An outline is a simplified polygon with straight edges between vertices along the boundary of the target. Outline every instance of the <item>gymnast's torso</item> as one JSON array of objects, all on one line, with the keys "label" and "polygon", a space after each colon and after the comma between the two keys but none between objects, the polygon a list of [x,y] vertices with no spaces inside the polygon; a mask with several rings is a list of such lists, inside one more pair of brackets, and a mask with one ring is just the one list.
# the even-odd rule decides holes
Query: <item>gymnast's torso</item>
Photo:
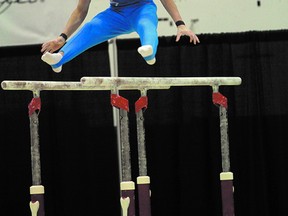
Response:
[{"label": "gymnast's torso", "polygon": [[110,0],[110,5],[114,7],[119,7],[131,5],[141,2],[150,2],[154,0]]}]

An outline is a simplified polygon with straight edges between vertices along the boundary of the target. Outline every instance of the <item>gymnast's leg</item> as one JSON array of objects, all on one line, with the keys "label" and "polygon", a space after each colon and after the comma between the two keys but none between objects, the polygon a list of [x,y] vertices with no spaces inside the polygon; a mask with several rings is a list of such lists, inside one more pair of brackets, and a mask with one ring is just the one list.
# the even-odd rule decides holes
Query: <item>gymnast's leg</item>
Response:
[{"label": "gymnast's leg", "polygon": [[146,3],[148,2],[142,4],[144,5],[132,13],[133,18],[131,19],[132,21],[132,25],[135,30],[139,35],[141,43],[142,46],[138,48],[138,51],[146,61],[148,64],[153,65],[156,61],[155,55],[156,55],[158,43],[157,25],[158,25],[157,9],[156,5],[152,2]]},{"label": "gymnast's leg", "polygon": [[62,65],[66,63],[93,46],[97,45],[121,34],[127,33],[131,32],[130,28],[125,21],[122,16],[117,13],[110,8],[96,15],[91,21],[87,23],[70,39],[67,42],[61,49],[58,53],[51,53],[47,52],[42,55],[41,59],[50,65],[55,72],[60,72],[62,68]]}]

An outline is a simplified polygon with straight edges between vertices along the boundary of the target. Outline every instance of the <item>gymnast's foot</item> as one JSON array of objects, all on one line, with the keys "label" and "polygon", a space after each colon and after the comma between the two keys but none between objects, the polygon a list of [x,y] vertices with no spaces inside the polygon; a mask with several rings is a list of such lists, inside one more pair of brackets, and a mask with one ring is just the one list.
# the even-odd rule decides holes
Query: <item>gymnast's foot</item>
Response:
[{"label": "gymnast's foot", "polygon": [[[151,45],[146,45],[139,47],[138,50],[137,50],[139,54],[142,54],[140,55],[144,58],[149,56],[153,54],[153,49]],[[156,58],[154,58],[150,60],[146,60],[147,64],[151,65],[155,64],[156,60]]]},{"label": "gymnast's foot", "polygon": [[[52,65],[56,64],[62,59],[63,55],[60,53],[51,53],[47,52],[43,54],[41,58],[43,61],[50,65]],[[57,73],[61,72],[62,68],[62,66],[55,68],[52,67],[53,71]]]}]

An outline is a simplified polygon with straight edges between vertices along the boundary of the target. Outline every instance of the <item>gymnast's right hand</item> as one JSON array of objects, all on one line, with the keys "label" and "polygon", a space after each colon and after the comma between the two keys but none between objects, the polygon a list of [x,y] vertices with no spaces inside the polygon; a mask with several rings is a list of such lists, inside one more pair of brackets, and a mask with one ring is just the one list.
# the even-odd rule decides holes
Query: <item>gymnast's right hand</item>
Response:
[{"label": "gymnast's right hand", "polygon": [[57,37],[57,38],[46,42],[42,44],[42,47],[41,52],[43,53],[48,52],[52,53],[61,48],[65,43],[66,42],[64,38],[60,36]]}]

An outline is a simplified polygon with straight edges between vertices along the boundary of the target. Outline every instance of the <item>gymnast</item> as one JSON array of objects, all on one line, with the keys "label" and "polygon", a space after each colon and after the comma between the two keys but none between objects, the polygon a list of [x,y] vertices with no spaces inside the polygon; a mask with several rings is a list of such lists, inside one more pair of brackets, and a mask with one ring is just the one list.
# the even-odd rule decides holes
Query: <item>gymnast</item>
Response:
[{"label": "gymnast", "polygon": [[[115,37],[124,34],[128,34],[133,32],[137,32],[140,38],[141,45],[137,51],[149,65],[153,65],[156,61],[155,55],[157,50],[158,43],[157,24],[158,26],[157,7],[153,1],[154,0],[110,0],[110,7],[96,15],[92,20],[88,22],[74,35],[68,40],[67,39],[76,31],[86,18],[91,0],[79,0],[77,6],[72,13],[62,33],[56,38],[47,42],[43,43],[41,51],[43,54],[40,58],[52,67],[53,71],[59,73],[62,69],[62,65],[74,58],[89,48]],[[177,26],[177,32],[176,41],[178,42],[181,36],[185,35],[190,38],[190,42],[196,44],[200,42],[198,38],[191,30],[187,28],[174,1],[175,0],[160,0],[164,7],[171,17]],[[53,53],[58,50],[60,52]]]}]

